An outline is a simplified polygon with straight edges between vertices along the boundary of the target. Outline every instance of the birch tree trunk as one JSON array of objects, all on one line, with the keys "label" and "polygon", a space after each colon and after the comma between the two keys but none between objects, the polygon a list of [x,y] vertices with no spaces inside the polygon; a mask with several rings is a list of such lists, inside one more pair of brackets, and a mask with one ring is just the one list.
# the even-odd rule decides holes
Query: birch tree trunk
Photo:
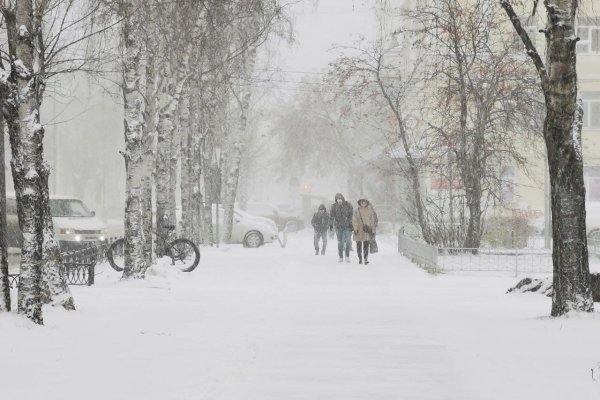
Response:
[{"label": "birch tree trunk", "polygon": [[63,267],[58,242],[55,238],[49,203],[48,185],[49,167],[43,157],[43,138],[44,130],[40,122],[39,110],[45,86],[44,78],[42,19],[47,3],[36,4],[35,10],[32,0],[15,2],[13,9],[2,8],[6,23],[12,74],[11,79],[15,83],[16,93],[14,100],[6,104],[3,110],[10,137],[12,158],[11,165],[18,207],[19,221],[23,235],[18,303],[18,312],[38,324],[43,324],[41,305],[45,303],[59,304],[68,309],[74,309],[74,301],[63,278]]},{"label": "birch tree trunk", "polygon": [[152,193],[154,180],[156,153],[156,140],[157,112],[158,106],[157,102],[158,86],[159,79],[157,75],[157,57],[159,46],[159,40],[152,35],[147,35],[145,47],[146,53],[146,84],[145,93],[146,107],[144,116],[145,122],[144,127],[146,140],[144,160],[148,173],[145,177],[143,183],[143,213],[144,217],[143,222],[144,251],[146,258],[146,262],[148,266],[154,262],[153,239],[153,212]]},{"label": "birch tree trunk", "polygon": [[190,239],[196,244],[199,244],[192,235],[193,217],[191,203],[191,187],[192,183],[191,172],[191,138],[192,140],[190,109],[190,90],[185,90],[182,96],[180,105],[178,110],[179,114],[179,127],[181,166],[181,181],[180,185],[181,199],[181,207],[182,219],[181,224],[183,236]]},{"label": "birch tree trunk", "polygon": [[[239,89],[238,93],[234,93],[234,97],[236,98],[240,115],[233,138],[232,145],[228,155],[228,166],[224,180],[223,194],[222,199],[224,211],[224,216],[223,225],[225,229],[223,238],[226,244],[230,242],[232,233],[234,208],[238,187],[244,140],[246,135],[247,121],[251,95],[251,86],[245,85],[238,85]],[[249,80],[253,72],[256,56],[256,48],[252,47],[245,53],[241,55],[242,61],[242,79]]]},{"label": "birch tree trunk", "polygon": [[206,131],[204,124],[205,119],[201,120],[201,116],[205,114],[199,110],[201,106],[199,99],[200,94],[190,96],[190,128],[189,167],[189,206],[191,213],[190,221],[192,226],[191,237],[196,244],[205,243],[210,234],[205,223],[205,214],[204,201],[207,197],[203,195],[202,190],[203,166],[203,156]]},{"label": "birch tree trunk", "polygon": [[543,131],[547,152],[551,191],[553,250],[553,294],[551,316],[560,316],[572,311],[593,311],[593,302],[591,292],[586,230],[585,194],[581,140],[581,134],[583,111],[578,99],[578,85],[576,69],[576,46],[577,38],[574,22],[578,4],[578,0],[545,0],[544,5],[547,13],[546,40],[546,65],[522,25],[509,0],[501,0],[501,4],[523,42],[539,74],[546,104],[546,114]]},{"label": "birch tree trunk", "polygon": [[[7,257],[7,242],[6,237],[7,233],[6,212],[6,192],[5,175],[2,171],[0,175],[0,312],[7,312],[11,310],[10,289],[8,275],[9,275]],[[0,133],[2,136],[0,139],[0,169],[5,172],[5,151],[4,128],[4,120],[0,116]]]},{"label": "birch tree trunk", "polygon": [[148,218],[152,218],[148,213],[148,183],[151,179],[151,171],[149,167],[148,152],[152,147],[152,136],[145,127],[146,119],[146,102],[144,97],[147,82],[145,37],[142,27],[144,21],[140,11],[143,6],[142,0],[125,0],[122,7],[123,19],[122,25],[123,49],[122,61],[123,72],[124,124],[125,148],[124,154],[126,173],[126,194],[124,252],[124,264],[123,279],[133,278],[138,279],[144,278],[145,272],[149,265],[147,250],[147,240]]},{"label": "birch tree trunk", "polygon": [[[157,146],[156,179],[156,189],[157,213],[156,217],[157,231],[157,237],[163,238],[167,236],[168,232],[167,226],[176,226],[175,204],[176,172],[178,157],[179,138],[175,134],[177,133],[175,120],[180,97],[186,82],[185,66],[177,68],[175,72],[173,67],[177,60],[172,59],[164,65],[165,74],[162,78],[157,130],[158,139]],[[165,255],[166,248],[164,247],[165,241],[161,241],[157,244],[156,251],[158,257]],[[188,63],[181,62],[184,66]]]},{"label": "birch tree trunk", "polygon": [[[175,84],[170,61],[167,61],[162,64],[163,74],[160,85],[157,133],[156,184],[156,215],[157,237],[162,238],[167,236],[167,231],[166,226],[175,224],[175,213],[174,204],[170,204],[170,171],[173,134],[175,130],[174,120],[177,103],[174,84]],[[158,241],[156,248],[156,253],[158,257],[162,257],[165,253],[166,249],[164,245],[164,241]]]}]

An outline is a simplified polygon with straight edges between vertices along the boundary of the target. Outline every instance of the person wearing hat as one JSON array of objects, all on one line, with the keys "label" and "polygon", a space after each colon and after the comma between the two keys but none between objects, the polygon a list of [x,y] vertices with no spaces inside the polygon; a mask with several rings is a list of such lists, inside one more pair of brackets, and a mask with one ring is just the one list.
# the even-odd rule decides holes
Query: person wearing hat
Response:
[{"label": "person wearing hat", "polygon": [[339,262],[343,262],[345,254],[345,261],[350,263],[349,254],[351,246],[351,239],[353,226],[352,223],[353,207],[344,197],[340,192],[335,195],[335,200],[330,209],[330,230],[335,230],[338,242],[338,248]]},{"label": "person wearing hat", "polygon": [[354,211],[352,220],[354,239],[357,245],[357,252],[359,260],[359,264],[363,264],[363,259],[365,265],[369,264],[368,258],[369,252],[369,245],[375,231],[376,223],[376,219],[374,210],[367,199],[360,199],[358,202],[358,208]]},{"label": "person wearing hat", "polygon": [[329,224],[329,215],[325,206],[326,205],[322,204],[318,207],[318,211],[314,214],[312,218],[311,223],[314,229],[314,240],[315,254],[318,255],[319,253],[319,242],[322,238],[322,244],[321,255],[324,255],[326,250],[327,244],[327,231]]}]

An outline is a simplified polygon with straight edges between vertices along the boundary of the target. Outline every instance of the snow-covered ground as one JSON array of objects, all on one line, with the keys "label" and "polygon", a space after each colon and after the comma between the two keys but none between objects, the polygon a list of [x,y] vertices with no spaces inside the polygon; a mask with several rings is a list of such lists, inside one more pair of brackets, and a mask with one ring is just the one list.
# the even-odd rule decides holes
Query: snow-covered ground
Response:
[{"label": "snow-covered ground", "polygon": [[537,294],[504,294],[518,280],[509,274],[495,273],[427,274],[399,255],[395,250],[396,238],[380,238],[380,253],[372,256],[370,266],[337,263],[335,240],[325,256],[314,256],[311,231],[290,236],[287,249],[274,244],[254,250],[235,246],[202,250],[201,264],[193,273],[185,274],[162,267],[153,268],[144,282],[119,282],[119,274],[99,265],[95,287],[72,287],[78,309],[74,312],[45,308],[45,326],[35,326],[14,314],[0,315],[0,399],[170,400],[227,399],[235,400],[467,399],[600,399],[600,317],[599,313],[549,319],[550,299]]}]

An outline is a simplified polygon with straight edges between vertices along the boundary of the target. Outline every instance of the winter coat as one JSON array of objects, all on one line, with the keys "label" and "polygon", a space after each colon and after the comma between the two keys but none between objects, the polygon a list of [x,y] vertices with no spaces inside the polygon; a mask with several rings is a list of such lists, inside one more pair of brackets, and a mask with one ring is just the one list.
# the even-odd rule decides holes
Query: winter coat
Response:
[{"label": "winter coat", "polygon": [[[354,233],[354,241],[368,241],[372,239],[375,231],[376,226],[375,213],[369,202],[365,199],[358,200],[358,208],[354,211],[352,221]],[[361,206],[360,203],[364,201],[368,202],[366,206]],[[370,227],[370,232],[366,232],[365,227],[366,226]]]},{"label": "winter coat", "polygon": [[[352,218],[353,208],[351,204],[345,200],[342,194],[338,193],[335,197],[336,202],[331,206],[330,213],[330,228],[336,228],[352,230]],[[337,203],[337,199],[341,199],[343,203],[339,204]]]},{"label": "winter coat", "polygon": [[311,223],[315,231],[322,232],[326,231],[330,223],[330,218],[327,212],[325,205],[321,204],[319,207],[318,211],[314,214],[312,218]]}]

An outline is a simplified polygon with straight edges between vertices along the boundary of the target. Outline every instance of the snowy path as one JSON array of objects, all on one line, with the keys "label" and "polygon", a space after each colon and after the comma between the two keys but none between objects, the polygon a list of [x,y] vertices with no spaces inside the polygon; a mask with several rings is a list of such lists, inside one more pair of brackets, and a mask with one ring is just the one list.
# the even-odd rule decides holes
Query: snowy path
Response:
[{"label": "snowy path", "polygon": [[[574,392],[578,399],[600,399],[600,382],[592,382],[590,369],[600,363],[600,319],[597,314],[554,320],[547,318],[550,300],[538,295],[505,295],[506,288],[515,282],[514,277],[493,275],[428,275],[397,254],[393,238],[380,245],[381,251],[367,268],[354,262],[338,265],[333,242],[326,256],[313,255],[310,232],[291,236],[288,247],[204,249],[200,267],[191,274],[176,274],[159,268],[144,282],[118,282],[119,275],[103,267],[94,287],[73,287],[79,311],[72,313],[46,308],[46,327],[35,327],[13,315],[0,315],[0,397],[4,399],[205,399],[258,400],[327,399],[351,400],[406,399],[563,399]],[[36,384],[26,383],[29,376]]]}]

